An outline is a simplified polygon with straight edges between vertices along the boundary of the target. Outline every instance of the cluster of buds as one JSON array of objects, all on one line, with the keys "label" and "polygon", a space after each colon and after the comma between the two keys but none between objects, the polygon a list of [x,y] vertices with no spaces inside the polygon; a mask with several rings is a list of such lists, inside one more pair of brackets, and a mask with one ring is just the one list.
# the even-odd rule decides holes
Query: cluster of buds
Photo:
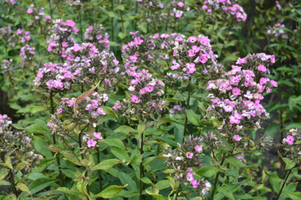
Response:
[{"label": "cluster of buds", "polygon": [[287,132],[287,137],[283,139],[282,143],[284,147],[284,150],[286,150],[286,157],[291,158],[289,159],[293,160],[299,164],[301,160],[301,150],[300,152],[301,146],[301,130],[297,129],[290,129],[288,133]]},{"label": "cluster of buds", "polygon": [[30,169],[32,165],[38,165],[40,160],[44,159],[42,158],[44,157],[39,154],[35,154],[33,145],[31,143],[31,139],[24,133],[26,132],[12,131],[10,129],[10,125],[12,122],[10,118],[6,115],[0,115],[0,150],[1,154],[4,153],[8,153],[12,160],[14,160],[12,164],[20,162],[24,162],[23,161],[27,163],[27,165],[24,165],[26,171]]},{"label": "cluster of buds", "polygon": [[75,24],[72,20],[68,20],[65,22],[64,22],[60,20],[56,20],[55,24],[52,28],[52,31],[53,33],[50,38],[47,42],[49,44],[47,50],[52,52],[55,54],[62,54],[68,47],[72,47],[74,44],[74,39],[70,37],[72,33],[77,34],[78,30],[75,26]]},{"label": "cluster of buds", "polygon": [[171,0],[167,6],[167,9],[171,11],[167,12],[170,13],[171,16],[175,18],[182,18],[185,12],[190,10],[189,4],[184,1],[180,0]]},{"label": "cluster of buds", "polygon": [[14,69],[13,62],[12,64],[13,60],[11,59],[9,60],[3,60],[3,64],[1,66],[1,70],[3,74],[7,77],[12,77],[13,74],[15,70]]},{"label": "cluster of buds", "polygon": [[94,149],[94,147],[98,147],[98,142],[102,140],[103,138],[101,134],[102,133],[96,132],[94,132],[91,134],[88,133],[83,136],[83,141],[82,148],[85,149]]},{"label": "cluster of buds", "polygon": [[9,26],[1,28],[0,29],[0,39],[4,41],[8,41],[8,40],[12,33],[11,27]]},{"label": "cluster of buds", "polygon": [[28,14],[32,14],[33,15],[35,20],[37,21],[43,19],[44,17],[44,11],[43,13],[44,8],[43,7],[39,8],[34,8],[34,6],[35,5],[31,4],[29,9],[27,11]]},{"label": "cluster of buds", "polygon": [[184,114],[185,110],[184,108],[183,108],[179,105],[174,105],[173,108],[172,107],[169,111],[170,114]]},{"label": "cluster of buds", "polygon": [[144,70],[132,71],[129,74],[132,79],[128,85],[128,89],[130,92],[130,100],[123,100],[122,102],[118,101],[112,108],[124,116],[129,117],[129,118],[133,115],[137,115],[138,119],[150,118],[154,118],[154,114],[163,111],[165,107],[165,101],[158,98],[163,95],[164,91],[162,90],[165,85],[161,80],[156,79],[152,78],[152,76],[147,70],[143,69]]},{"label": "cluster of buds", "polygon": [[[78,105],[77,112],[77,116],[80,116],[80,120],[85,121],[89,123],[93,123],[97,121],[98,117],[101,116],[106,115],[106,114],[101,106],[105,104],[104,103],[108,101],[108,95],[104,93],[100,95],[99,94],[95,92],[96,93],[92,93],[90,97],[86,97],[83,101],[83,102]],[[57,114],[66,114],[70,116],[72,116],[74,112],[74,111],[73,107],[76,99],[74,98],[68,99],[70,98],[62,98],[62,100],[60,104],[60,106],[57,110]]]},{"label": "cluster of buds", "polygon": [[5,7],[9,7],[15,4],[16,4],[16,0],[3,0],[3,6]]},{"label": "cluster of buds", "polygon": [[240,5],[236,4],[232,4],[230,0],[205,0],[203,3],[202,9],[208,13],[210,14],[214,12],[222,13],[222,16],[230,16],[228,15],[235,17],[238,22],[242,21],[246,21],[247,17],[247,15],[244,11],[244,10]]},{"label": "cluster of buds", "polygon": [[82,4],[83,3],[87,0],[66,0],[66,4],[67,2],[69,6],[80,7]]},{"label": "cluster of buds", "polygon": [[191,183],[192,187],[200,193],[201,197],[204,195],[209,193],[209,189],[211,185],[207,180],[202,179],[195,173],[202,165],[202,161],[200,158],[200,154],[202,154],[203,147],[199,143],[203,140],[199,137],[194,137],[191,134],[187,140],[186,138],[181,146],[178,142],[178,148],[173,150],[169,149],[167,151],[163,156],[168,160],[165,162],[168,167],[175,170],[174,179],[184,183],[186,185]]},{"label": "cluster of buds", "polygon": [[272,36],[273,38],[274,36],[277,41],[279,38],[286,39],[288,38],[288,36],[287,32],[280,28],[285,28],[285,25],[283,24],[278,23],[273,26],[274,27],[269,26],[267,27],[267,31],[268,35]]},{"label": "cluster of buds", "polygon": [[23,44],[23,45],[28,43],[31,38],[29,34],[29,31],[25,31],[21,29],[18,29],[16,33],[16,34],[11,35],[11,36],[8,40],[9,46],[13,47],[17,44]]},{"label": "cluster of buds", "polygon": [[273,55],[267,55],[263,53],[250,55],[244,58],[239,58],[236,63],[238,65],[232,65],[232,70],[226,73],[225,78],[209,81],[207,89],[210,94],[207,96],[211,99],[212,105],[208,107],[206,115],[207,118],[214,118],[221,122],[220,126],[218,128],[225,138],[233,138],[233,140],[239,142],[239,141],[243,142],[244,131],[255,128],[255,130],[260,128],[261,120],[269,118],[269,114],[266,111],[261,103],[263,99],[262,93],[265,91],[267,92],[271,92],[271,87],[277,87],[277,82],[266,77],[270,63],[274,63],[275,59]]},{"label": "cluster of buds", "polygon": [[26,62],[27,62],[31,61],[33,57],[35,54],[35,47],[30,47],[27,43],[25,46],[20,49],[20,53],[19,55],[21,56],[22,60],[22,66],[24,67]]},{"label": "cluster of buds", "polygon": [[105,30],[102,24],[98,25],[90,26],[86,29],[85,36],[85,41],[89,43],[91,43],[101,52],[104,50],[108,51],[110,46],[109,43],[109,36],[106,32],[105,34]]}]

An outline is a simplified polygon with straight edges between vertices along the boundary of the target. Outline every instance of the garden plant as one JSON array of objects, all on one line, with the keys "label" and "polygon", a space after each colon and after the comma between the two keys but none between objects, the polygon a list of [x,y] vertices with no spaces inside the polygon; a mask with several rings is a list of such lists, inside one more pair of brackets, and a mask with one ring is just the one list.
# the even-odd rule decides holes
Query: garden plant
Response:
[{"label": "garden plant", "polygon": [[104,199],[121,200],[202,200],[243,199],[270,200],[301,199],[301,46],[301,2],[297,0],[269,1],[263,0],[44,0],[1,0],[0,5],[0,159],[0,200],[46,199],[71,200],[83,199],[100,200]]}]

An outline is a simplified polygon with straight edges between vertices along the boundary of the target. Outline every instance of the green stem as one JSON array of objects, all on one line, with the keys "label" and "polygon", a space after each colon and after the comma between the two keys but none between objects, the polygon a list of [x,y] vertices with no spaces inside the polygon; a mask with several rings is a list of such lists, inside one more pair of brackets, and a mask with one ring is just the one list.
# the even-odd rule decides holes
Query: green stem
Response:
[{"label": "green stem", "polygon": [[180,187],[180,182],[179,185],[177,189],[176,194],[175,200],[178,200],[178,196]]},{"label": "green stem", "polygon": [[[211,200],[215,199],[214,198],[216,188],[218,180],[219,174],[220,176],[220,171],[219,171],[216,176],[213,189],[211,196]],[[220,166],[222,166],[224,162],[226,153],[224,153],[222,159]]]},{"label": "green stem", "polygon": [[[64,188],[65,184],[64,186],[63,176],[60,165],[60,161],[59,157],[56,156],[56,158],[58,165],[59,172],[60,176],[61,184]],[[50,92],[50,96],[51,108],[51,114],[54,115],[54,111],[53,96],[53,92]],[[53,144],[56,145],[56,141],[55,134],[52,135],[53,139]]]},{"label": "green stem", "polygon": [[[280,135],[281,133],[280,143],[282,143],[284,137],[283,130],[283,116],[282,118],[283,111],[281,107],[280,109],[280,113],[279,117],[280,123]],[[281,86],[278,87],[278,92],[280,100],[280,105],[283,103],[282,94]],[[279,80],[281,80],[281,74],[280,72]]]},{"label": "green stem", "polygon": [[[138,3],[136,0],[135,9],[135,16],[137,14],[138,10]],[[135,19],[134,23],[135,21],[134,27],[134,31],[136,31],[137,27],[137,18],[135,18]]]},{"label": "green stem", "polygon": [[[299,29],[300,29],[299,34],[298,49],[298,55],[297,60],[298,66],[297,71],[299,81],[300,79],[300,51],[301,35],[301,27],[300,27],[301,23],[299,23]],[[298,84],[297,89],[297,95],[299,96],[301,93],[300,88],[300,84],[298,81],[297,86]],[[299,120],[300,115],[300,111],[298,109],[297,116]]]},{"label": "green stem", "polygon": [[50,15],[52,20],[53,18],[52,9],[51,4],[51,0],[48,0],[50,11]]},{"label": "green stem", "polygon": [[[99,184],[100,193],[102,190],[102,181],[101,172],[102,171],[98,170]],[[100,154],[99,147],[97,147],[97,162],[100,163]],[[96,127],[96,132],[98,132],[97,125]],[[98,200],[102,200],[102,198],[98,198]]]},{"label": "green stem", "polygon": [[[191,90],[191,77],[189,78],[188,91],[188,95],[186,104],[186,108],[189,109],[190,96]],[[187,127],[188,121],[187,115],[186,114],[185,123],[184,130],[184,134],[183,135],[185,136],[187,131]]]},{"label": "green stem", "polygon": [[[144,175],[144,168],[142,163],[143,161],[143,156],[142,156],[142,160],[140,164],[140,195],[139,200],[142,200],[143,184],[142,179]],[[144,151],[143,150],[143,142],[144,144],[143,140],[143,137],[144,133],[142,133],[141,136],[141,145],[140,154],[143,155]]]},{"label": "green stem", "polygon": [[79,9],[80,25],[81,39],[82,43],[84,41],[83,38],[82,24],[82,20],[81,11],[81,6]]},{"label": "green stem", "polygon": [[292,169],[290,169],[286,174],[286,176],[284,182],[278,195],[276,200],[278,200],[280,196],[285,185],[290,173],[291,173]]}]

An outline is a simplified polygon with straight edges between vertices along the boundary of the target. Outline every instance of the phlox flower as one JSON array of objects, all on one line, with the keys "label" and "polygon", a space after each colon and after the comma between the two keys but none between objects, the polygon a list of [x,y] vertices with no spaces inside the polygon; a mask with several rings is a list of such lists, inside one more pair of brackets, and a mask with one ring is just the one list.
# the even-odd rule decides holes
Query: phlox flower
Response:
[{"label": "phlox flower", "polygon": [[191,183],[194,189],[195,187],[195,189],[198,188],[199,182],[196,180],[192,180]]},{"label": "phlox flower", "polygon": [[198,145],[196,147],[195,145],[195,150],[198,154],[199,153],[202,151],[202,147]]},{"label": "phlox flower", "polygon": [[270,81],[271,86],[276,87],[278,87],[277,82],[273,80]]},{"label": "phlox flower", "polygon": [[140,103],[140,99],[135,95],[134,94],[131,98],[132,102],[136,103]]},{"label": "phlox flower", "polygon": [[98,108],[97,111],[98,114],[101,115],[106,115],[106,114],[102,108]]},{"label": "phlox flower", "polygon": [[234,135],[233,137],[234,141],[240,141],[242,138],[238,135]]},{"label": "phlox flower", "polygon": [[266,68],[264,65],[259,65],[257,69],[260,71],[265,72],[266,72],[267,69]]},{"label": "phlox flower", "polygon": [[192,157],[193,159],[193,153],[187,153],[187,158],[191,159]]},{"label": "phlox flower", "polygon": [[241,93],[241,92],[239,88],[234,88],[232,91],[233,95],[237,96],[242,94]]},{"label": "phlox flower", "polygon": [[197,37],[195,36],[190,36],[188,39],[189,42],[191,43],[195,43],[197,41]]},{"label": "phlox flower", "polygon": [[194,180],[193,174],[191,173],[187,173],[186,179],[188,179],[186,180],[190,182]]},{"label": "phlox flower", "polygon": [[101,135],[101,133],[94,132],[93,135],[95,139],[103,139]]},{"label": "phlox flower", "polygon": [[187,71],[188,74],[193,73],[196,71],[195,64],[193,63],[188,63],[186,65],[187,69],[186,73]]},{"label": "phlox flower", "polygon": [[146,92],[152,92],[154,89],[155,88],[151,85],[147,85],[146,89],[145,87]]},{"label": "phlox flower", "polygon": [[294,137],[289,135],[288,135],[286,139],[285,140],[288,144],[292,145],[294,142]]},{"label": "phlox flower", "polygon": [[90,147],[94,147],[97,143],[97,142],[91,139],[89,141],[88,139],[87,146]]}]

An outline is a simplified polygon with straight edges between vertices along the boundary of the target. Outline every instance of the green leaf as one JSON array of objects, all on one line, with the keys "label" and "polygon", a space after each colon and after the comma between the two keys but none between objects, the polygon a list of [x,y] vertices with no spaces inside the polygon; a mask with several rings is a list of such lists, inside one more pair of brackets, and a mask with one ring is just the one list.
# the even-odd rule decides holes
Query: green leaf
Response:
[{"label": "green leaf", "polygon": [[67,169],[61,169],[61,170],[63,173],[64,174],[68,177],[74,179],[78,178],[78,177],[75,171]]},{"label": "green leaf", "polygon": [[160,118],[157,122],[156,120],[155,126],[158,127],[163,124],[170,123],[171,123],[174,121],[169,118]]},{"label": "green leaf", "polygon": [[148,190],[145,190],[147,194],[151,195],[151,196],[155,197],[156,200],[165,200],[165,199],[162,195],[158,194],[156,194]]},{"label": "green leaf", "polygon": [[197,172],[198,175],[208,178],[213,176],[219,172],[219,169],[218,168],[206,166],[202,166]]},{"label": "green leaf", "polygon": [[283,180],[279,178],[277,174],[269,174],[269,181],[272,186],[273,190],[277,192],[278,194],[280,190],[280,184],[278,183],[283,182]]},{"label": "green leaf", "polygon": [[29,133],[38,134],[44,135],[45,134],[50,133],[50,131],[47,127],[44,121],[39,119],[36,119],[33,124],[25,128],[25,130],[29,132]]},{"label": "green leaf", "polygon": [[1,185],[6,186],[10,186],[11,185],[10,182],[4,180],[0,180],[0,187]]},{"label": "green leaf", "polygon": [[1,168],[0,175],[0,180],[3,180],[5,178],[9,171],[9,169],[3,168]]},{"label": "green leaf", "polygon": [[288,158],[282,157],[283,160],[286,164],[285,170],[289,170],[293,168],[296,164],[293,160],[291,160]]},{"label": "green leaf", "polygon": [[112,139],[106,139],[104,140],[106,144],[107,143],[110,147],[115,147],[120,148],[125,150],[125,147],[123,143],[120,139],[114,138]]},{"label": "green leaf", "polygon": [[226,158],[226,161],[231,165],[235,167],[248,167],[248,166],[238,159],[233,157],[228,157],[230,158]]},{"label": "green leaf", "polygon": [[79,192],[73,189],[69,189],[65,187],[60,187],[55,190],[61,192],[62,192],[71,196],[74,197],[81,199],[87,199],[86,196]]},{"label": "green leaf", "polygon": [[137,27],[145,33],[147,33],[147,25],[145,24],[141,24]]},{"label": "green leaf", "polygon": [[32,114],[37,114],[35,113],[42,112],[48,110],[48,107],[46,106],[35,106],[30,109],[30,110]]},{"label": "green leaf", "polygon": [[16,187],[17,188],[24,192],[26,192],[31,195],[31,193],[28,187],[26,187],[28,186],[22,183],[18,183]]},{"label": "green leaf", "polygon": [[119,19],[119,18],[114,12],[110,11],[111,12],[107,12],[108,16],[112,18],[116,18]]},{"label": "green leaf", "polygon": [[128,185],[123,186],[119,186],[113,185],[114,186],[110,186],[105,189],[101,192],[91,197],[94,198],[100,198],[98,197],[107,198],[112,198],[118,195],[123,188],[127,186]]},{"label": "green leaf", "polygon": [[119,38],[122,39],[126,37],[127,35],[127,33],[123,32],[119,32],[118,35]]},{"label": "green leaf", "polygon": [[48,144],[45,140],[37,136],[34,136],[33,139],[33,143],[36,150],[44,156],[48,158],[52,158],[53,156],[52,152],[48,149],[46,147]]},{"label": "green leaf", "polygon": [[127,187],[130,191],[138,192],[138,188],[136,182],[127,174],[123,172],[119,172],[118,175],[119,178],[122,184],[128,184]]},{"label": "green leaf", "polygon": [[235,200],[233,195],[231,191],[224,187],[219,187],[217,190],[219,193],[230,199]]},{"label": "green leaf", "polygon": [[122,126],[121,126],[114,130],[115,133],[118,133],[126,135],[130,135],[132,133],[137,133],[138,131],[134,129],[129,126],[124,125]]},{"label": "green leaf", "polygon": [[193,125],[197,126],[201,126],[201,122],[200,120],[201,116],[194,113],[194,111],[190,109],[188,111],[186,108],[186,112],[189,123],[190,121]]},{"label": "green leaf", "polygon": [[108,170],[114,166],[118,164],[124,163],[122,161],[115,159],[106,159],[95,166],[91,168],[92,172],[98,170],[104,170],[104,171]]},{"label": "green leaf", "polygon": [[117,9],[122,11],[126,8],[121,4],[117,6]]},{"label": "green leaf", "polygon": [[11,159],[9,155],[7,153],[5,156],[5,162],[6,166],[12,170],[13,170],[12,164],[11,163]]},{"label": "green leaf", "polygon": [[279,129],[281,125],[279,124],[277,124],[273,122],[271,123],[270,123],[266,130],[266,134],[267,138],[269,136],[271,136],[273,139]]},{"label": "green leaf", "polygon": [[66,159],[71,162],[75,164],[75,165],[82,166],[79,158],[78,158],[72,153],[68,151],[62,151],[61,153],[64,157]]},{"label": "green leaf", "polygon": [[291,128],[296,128],[301,129],[301,123],[293,123],[289,125],[284,128],[286,130],[293,129]]},{"label": "green leaf", "polygon": [[254,198],[249,194],[245,194],[243,195],[234,195],[234,198],[237,199],[246,199],[249,200]]},{"label": "green leaf", "polygon": [[60,180],[58,179],[42,178],[38,179],[37,179],[31,183],[28,187],[31,193],[34,194],[49,186],[54,183]]},{"label": "green leaf", "polygon": [[301,198],[301,192],[292,192],[294,193],[290,192],[288,193],[284,193],[286,194],[293,200],[300,200]]},{"label": "green leaf", "polygon": [[146,126],[144,122],[141,122],[138,126],[138,134],[141,135],[143,134],[146,129]]},{"label": "green leaf", "polygon": [[121,148],[115,147],[111,147],[111,151],[113,155],[117,157],[119,159],[123,161],[124,160],[127,162],[129,162],[130,158],[126,150]]}]

